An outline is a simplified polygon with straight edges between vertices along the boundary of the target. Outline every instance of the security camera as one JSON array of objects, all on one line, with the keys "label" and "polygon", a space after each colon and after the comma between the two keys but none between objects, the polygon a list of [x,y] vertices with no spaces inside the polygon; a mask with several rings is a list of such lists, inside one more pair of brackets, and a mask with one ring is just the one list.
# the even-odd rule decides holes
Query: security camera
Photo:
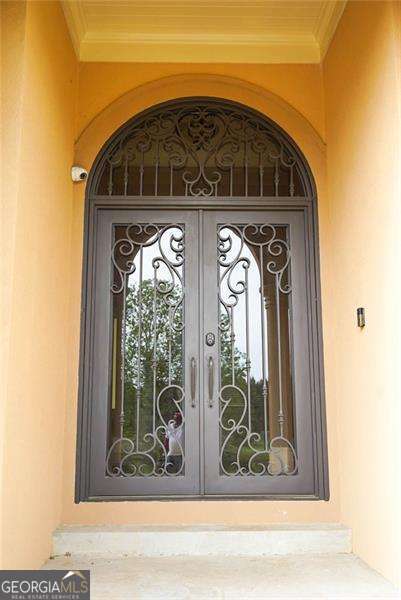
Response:
[{"label": "security camera", "polygon": [[71,169],[71,173],[72,181],[74,182],[78,182],[86,180],[88,174],[87,170],[80,166],[74,165]]}]

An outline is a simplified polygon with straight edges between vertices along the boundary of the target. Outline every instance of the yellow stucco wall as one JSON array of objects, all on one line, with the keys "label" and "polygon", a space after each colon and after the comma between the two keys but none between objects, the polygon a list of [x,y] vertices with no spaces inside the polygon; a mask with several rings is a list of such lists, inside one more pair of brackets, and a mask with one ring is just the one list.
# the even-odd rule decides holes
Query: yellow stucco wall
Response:
[{"label": "yellow stucco wall", "polygon": [[[355,551],[394,581],[398,548],[400,450],[396,425],[399,421],[400,297],[399,269],[401,249],[397,238],[400,186],[400,106],[395,99],[401,85],[395,74],[398,13],[393,2],[356,2],[348,6],[322,69],[315,65],[144,65],[89,63],[78,68],[59,5],[55,2],[29,2],[16,21],[20,31],[6,41],[13,52],[3,66],[9,93],[14,84],[14,100],[9,100],[5,113],[10,130],[4,134],[7,146],[6,172],[15,175],[6,182],[3,212],[5,226],[6,306],[5,345],[6,395],[0,425],[3,438],[1,522],[6,567],[36,567],[49,555],[51,531],[60,523],[246,523],[344,521],[354,529]],[[256,108],[278,122],[295,140],[308,158],[318,186],[331,501],[327,502],[141,502],[74,504],[78,357],[84,194],[84,185],[71,186],[68,170],[74,159],[89,167],[106,138],[128,118],[151,105],[170,98],[194,95],[209,95],[229,98]],[[367,325],[363,333],[355,327],[355,309],[361,305],[367,307]],[[326,183],[326,150],[324,140],[328,143],[328,179]],[[19,77],[12,70],[21,65]]]},{"label": "yellow stucco wall", "polygon": [[[0,282],[7,282],[11,280],[16,218],[16,198],[18,186],[18,174],[21,128],[21,114],[22,102],[21,93],[25,38],[25,26],[26,6],[24,2],[18,3],[7,3],[0,4],[1,18],[1,50],[2,68],[1,91],[1,205],[1,234],[2,250],[0,259],[1,263]],[[1,332],[0,395],[0,475],[3,471],[4,459],[4,441],[6,420],[5,410],[7,394],[9,346],[11,325],[9,317],[12,304],[12,286],[2,285],[0,314]],[[0,566],[3,558],[3,498],[0,494]]]},{"label": "yellow stucco wall", "polygon": [[4,426],[2,430],[1,517],[3,568],[26,568],[39,566],[49,555],[51,548],[51,534],[61,519],[61,499],[62,465],[67,366],[70,344],[67,311],[69,299],[71,223],[72,215],[72,185],[69,174],[69,168],[73,159],[77,66],[60,5],[55,2],[20,2],[11,4],[2,3],[2,17],[6,26],[3,50],[3,81],[7,100],[3,104],[5,123],[3,134],[3,202],[2,207],[5,274],[2,313],[5,323],[4,350],[2,358],[7,377],[3,382],[5,395],[2,411]]},{"label": "yellow stucco wall", "polygon": [[324,130],[323,85],[320,65],[278,64],[274,65],[232,64],[143,64],[115,63],[80,63],[79,98],[77,121],[79,135],[89,123],[106,107],[119,97],[133,89],[167,77],[189,74],[198,75],[206,74],[218,77],[239,78],[274,93],[301,113],[323,138]]},{"label": "yellow stucco wall", "polygon": [[[401,285],[400,280],[401,246],[399,231],[401,220],[401,163],[400,64],[401,50],[395,3],[377,2],[351,2],[346,9],[324,63],[327,139],[329,211],[335,284],[332,290],[336,328],[333,364],[329,367],[335,374],[332,392],[338,407],[338,442],[340,469],[341,519],[353,529],[354,551],[390,579],[400,582],[401,539],[400,518],[400,456],[400,362],[401,354],[400,317]],[[362,332],[355,327],[357,306],[366,306],[366,327]]]}]

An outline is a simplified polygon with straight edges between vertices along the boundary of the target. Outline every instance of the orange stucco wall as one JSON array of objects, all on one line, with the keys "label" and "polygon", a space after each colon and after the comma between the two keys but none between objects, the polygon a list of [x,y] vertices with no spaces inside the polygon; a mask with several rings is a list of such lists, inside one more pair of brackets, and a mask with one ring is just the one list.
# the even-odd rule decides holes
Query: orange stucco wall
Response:
[{"label": "orange stucco wall", "polygon": [[[340,467],[341,519],[353,529],[354,551],[390,579],[400,582],[401,539],[400,518],[400,464],[401,456],[400,429],[401,285],[400,281],[401,243],[399,232],[401,220],[401,178],[400,47],[396,3],[378,2],[351,2],[346,9],[324,63],[324,78],[326,111],[329,212],[335,282],[332,290],[336,332],[333,364],[329,367],[336,372],[333,391],[338,407],[338,443]],[[366,306],[366,327],[362,332],[355,327],[357,306]]]},{"label": "orange stucco wall", "polygon": [[61,494],[66,378],[69,349],[69,329],[67,318],[69,295],[72,204],[72,185],[68,169],[73,159],[77,65],[59,3],[26,2],[8,3],[2,5],[2,18],[5,29],[3,41],[3,78],[5,98],[3,105],[3,200],[2,209],[5,276],[2,315],[5,322],[2,363],[7,376],[2,383],[5,397],[2,406],[1,520],[3,568],[38,567],[49,555],[51,548],[51,534],[61,519]]}]

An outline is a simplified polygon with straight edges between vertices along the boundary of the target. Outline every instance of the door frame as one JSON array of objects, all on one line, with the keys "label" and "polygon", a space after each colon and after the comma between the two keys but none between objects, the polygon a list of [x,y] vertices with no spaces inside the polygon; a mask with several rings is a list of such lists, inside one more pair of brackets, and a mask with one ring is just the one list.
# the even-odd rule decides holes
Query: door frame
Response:
[{"label": "door frame", "polygon": [[[88,194],[85,213],[84,254],[83,258],[79,382],[76,467],[75,502],[93,501],[179,500],[253,499],[266,500],[329,500],[329,492],[324,382],[320,277],[318,235],[317,198],[313,193],[310,197],[174,197],[152,196],[148,197],[106,196],[92,196]],[[122,210],[138,209],[148,210],[155,209],[240,210],[273,210],[302,212],[304,220],[306,235],[306,264],[308,312],[307,316],[311,350],[310,361],[311,403],[313,430],[313,470],[314,492],[308,495],[290,494],[256,494],[170,495],[114,496],[90,495],[89,483],[90,467],[91,390],[93,349],[94,273],[97,223],[99,212],[109,209]],[[203,468],[203,452],[201,451],[201,471]]]}]

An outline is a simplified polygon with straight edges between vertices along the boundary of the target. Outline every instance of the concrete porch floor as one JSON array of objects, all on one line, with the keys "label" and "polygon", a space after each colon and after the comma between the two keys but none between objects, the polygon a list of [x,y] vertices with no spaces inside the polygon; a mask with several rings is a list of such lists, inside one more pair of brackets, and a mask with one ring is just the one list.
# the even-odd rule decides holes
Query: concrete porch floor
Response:
[{"label": "concrete porch floor", "polygon": [[282,600],[287,598],[308,599],[376,599],[401,598],[400,592],[357,557],[351,554],[304,555],[245,557],[234,556],[218,557],[197,556],[153,557],[123,557],[107,558],[91,554],[75,556],[59,556],[46,562],[42,569],[91,569],[91,600],[184,600],[255,599]]}]

